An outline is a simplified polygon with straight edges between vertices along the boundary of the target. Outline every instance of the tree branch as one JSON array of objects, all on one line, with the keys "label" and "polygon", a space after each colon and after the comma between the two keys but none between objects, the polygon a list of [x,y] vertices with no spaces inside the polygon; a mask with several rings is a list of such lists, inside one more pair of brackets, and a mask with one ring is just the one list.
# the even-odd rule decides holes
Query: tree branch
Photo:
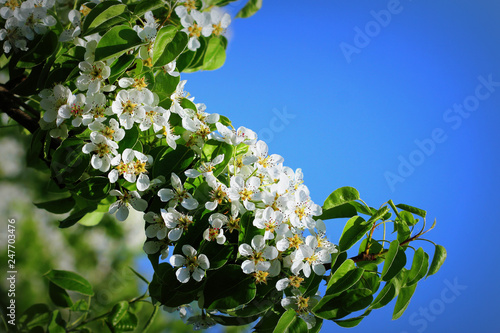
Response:
[{"label": "tree branch", "polygon": [[36,111],[25,103],[15,96],[3,86],[0,85],[0,110],[5,113],[11,118],[17,122],[33,134],[39,127],[38,121],[20,108],[36,113]]}]

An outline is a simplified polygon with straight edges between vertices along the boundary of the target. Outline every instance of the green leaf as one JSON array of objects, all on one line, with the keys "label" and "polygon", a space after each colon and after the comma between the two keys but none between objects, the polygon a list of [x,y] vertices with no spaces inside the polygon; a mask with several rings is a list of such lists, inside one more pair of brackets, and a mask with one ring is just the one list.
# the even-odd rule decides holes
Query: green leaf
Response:
[{"label": "green leaf", "polygon": [[30,73],[29,73],[28,77],[23,80],[12,89],[11,88],[11,92],[17,95],[26,96],[36,95],[38,92],[38,81],[42,75],[42,71],[44,67],[44,63],[41,63],[32,68]]},{"label": "green leaf", "polygon": [[275,288],[273,284],[257,284],[257,290],[256,297],[250,302],[241,307],[238,307],[235,311],[235,309],[228,310],[227,314],[237,317],[252,317],[257,315],[261,316],[278,302],[282,299],[282,292],[278,292]]},{"label": "green leaf", "polygon": [[49,323],[47,331],[49,333],[66,333],[66,323],[63,319],[61,315],[59,310],[56,310],[52,313],[52,317],[50,322]]},{"label": "green leaf", "polygon": [[220,38],[212,37],[209,41],[206,52],[205,51],[203,62],[203,70],[214,70],[220,68],[224,63],[226,58],[226,54],[224,46]]},{"label": "green leaf", "polygon": [[125,313],[119,322],[115,325],[114,326],[117,330],[122,331],[133,331],[137,328],[138,324],[138,320],[137,316],[129,311]]},{"label": "green leaf", "polygon": [[120,302],[114,305],[108,317],[108,319],[111,323],[114,326],[119,325],[118,324],[126,314],[129,308],[129,303],[126,301],[120,301]]},{"label": "green leaf", "polygon": [[350,312],[354,312],[362,310],[369,306],[373,300],[372,291],[369,289],[363,288],[358,289],[352,289],[347,291],[343,295],[344,303],[343,301],[342,307],[345,311]]},{"label": "green leaf", "polygon": [[84,278],[77,274],[73,272],[60,270],[51,270],[44,275],[48,280],[60,287],[67,290],[71,290],[80,293],[84,295],[93,296],[94,294],[92,287],[88,281]]},{"label": "green leaf", "polygon": [[169,53],[165,52],[168,46],[173,40],[175,36],[178,31],[177,27],[173,25],[168,25],[163,27],[158,31],[157,36],[154,43],[152,63],[154,64],[154,67],[160,67],[165,65],[174,59],[169,61]]},{"label": "green leaf", "polygon": [[425,253],[423,249],[419,248],[414,254],[413,259],[412,266],[408,274],[406,285],[410,286],[416,283],[420,280],[426,275],[428,268],[428,261],[429,257],[427,253]]},{"label": "green leaf", "polygon": [[255,235],[264,235],[264,229],[259,229],[253,225],[253,220],[254,220],[253,216],[251,212],[246,212],[240,219],[240,230],[238,244],[240,245],[244,243],[251,244],[251,241]]},{"label": "green leaf", "polygon": [[393,314],[392,319],[395,320],[401,317],[401,316],[407,308],[416,288],[417,284],[413,284],[412,286],[404,287],[400,290],[395,306]]},{"label": "green leaf", "polygon": [[101,60],[105,60],[124,53],[129,50],[144,43],[142,41],[138,36],[136,31],[129,27],[125,25],[118,25],[120,26],[115,26],[106,32],[99,42],[96,48],[95,53],[95,61]]},{"label": "green leaf", "polygon": [[315,305],[311,311],[315,315],[320,318],[328,320],[339,319],[349,314],[350,313],[341,308],[343,303],[343,298],[337,295],[326,295]]},{"label": "green leaf", "polygon": [[51,320],[52,316],[51,310],[49,308],[46,304],[35,304],[30,306],[27,310],[23,312],[19,319],[19,323],[20,327],[25,328],[26,331],[34,331],[38,327],[42,328],[44,332],[48,324]]},{"label": "green leaf", "polygon": [[109,192],[112,187],[107,177],[93,177],[85,180],[79,183],[72,191],[77,195],[87,200],[99,201],[107,197]]},{"label": "green leaf", "polygon": [[314,296],[318,290],[320,285],[323,281],[323,276],[312,273],[304,282],[302,287],[301,288],[301,292],[303,287],[303,297],[305,297]]},{"label": "green leaf", "polygon": [[124,150],[128,148],[132,149],[137,143],[140,135],[140,131],[137,125],[133,125],[130,129],[126,130],[125,131],[125,135],[123,139],[119,142],[119,146],[118,151],[121,154]]},{"label": "green leaf", "polygon": [[151,328],[160,309],[158,305],[155,305],[153,309],[153,311],[148,319],[142,330],[142,333],[146,332]]},{"label": "green leaf", "polygon": [[397,238],[400,243],[402,243],[411,237],[411,232],[408,226],[404,220],[396,220],[395,223],[395,227],[397,231]]},{"label": "green leaf", "polygon": [[292,309],[289,309],[283,314],[276,325],[275,329],[274,329],[273,333],[300,333],[308,331],[307,326],[304,320],[297,316],[296,312]]},{"label": "green leaf", "polygon": [[202,149],[203,155],[206,157],[207,161],[211,161],[219,155],[223,154],[224,158],[222,162],[215,166],[215,168],[213,171],[213,175],[216,177],[223,172],[231,159],[233,154],[233,146],[225,142],[221,142],[216,140],[208,140],[204,145]]},{"label": "green leaf", "polygon": [[106,217],[107,212],[108,211],[104,212],[92,212],[87,214],[81,218],[78,222],[81,225],[90,227],[99,224],[102,220],[105,215]]},{"label": "green leaf", "polygon": [[325,220],[339,218],[349,218],[354,216],[358,214],[356,210],[351,203],[345,203],[327,210],[323,210],[323,211],[322,215],[316,218],[317,219]]},{"label": "green leaf", "polygon": [[308,330],[308,333],[320,333],[323,322],[323,319],[319,318],[315,318],[316,322],[315,326]]},{"label": "green leaf", "polygon": [[94,211],[97,209],[97,205],[91,205],[84,208],[78,210],[74,209],[69,216],[61,221],[60,220],[59,228],[65,228],[70,227],[75,224],[82,219],[85,215]]},{"label": "green leaf", "polygon": [[[332,279],[334,278],[337,280],[331,284],[330,283],[325,295],[329,295],[338,294],[350,288],[358,282],[361,278],[363,274],[364,270],[360,268],[354,268],[354,269],[347,271],[344,275],[338,276],[342,273],[336,274],[340,271],[338,269],[332,277]],[[345,263],[349,261],[343,262]],[[342,266],[339,268],[343,268]]]},{"label": "green leaf", "polygon": [[155,91],[158,95],[160,100],[169,99],[171,95],[175,92],[176,88],[180,81],[180,76],[172,76],[165,72],[161,71],[156,75],[155,80]]},{"label": "green leaf", "polygon": [[176,59],[185,49],[188,43],[189,39],[188,35],[184,32],[180,31],[175,31],[178,29],[174,26],[168,26],[161,28],[157,35],[153,51],[154,56],[152,60],[155,67],[160,67],[165,65]]},{"label": "green leaf", "polygon": [[425,218],[426,216],[426,211],[409,205],[403,204],[398,204],[395,206],[403,210],[411,213],[422,217]]},{"label": "green leaf", "polygon": [[341,252],[345,251],[350,248],[356,243],[371,229],[372,225],[367,223],[362,217],[358,216],[354,216],[348,220],[343,230],[341,237],[339,241],[339,249]]},{"label": "green leaf", "polygon": [[353,201],[360,199],[359,193],[355,188],[349,187],[343,187],[334,191],[328,196],[323,205],[323,210],[327,210],[344,204]]},{"label": "green leaf", "polygon": [[128,20],[129,16],[127,6],[118,1],[105,1],[96,5],[83,20],[82,25],[82,37],[100,31],[105,30],[111,27]]},{"label": "green leaf", "polygon": [[388,304],[397,295],[397,291],[395,286],[393,282],[391,281],[386,283],[384,287],[377,296],[370,307],[372,309],[377,309],[382,307]]},{"label": "green leaf", "polygon": [[385,257],[385,261],[382,272],[381,276],[382,280],[387,281],[391,279],[401,271],[404,267],[406,263],[406,256],[403,250],[400,248],[398,240],[395,240],[390,243],[389,249]]},{"label": "green leaf", "polygon": [[155,178],[161,175],[165,176],[169,181],[172,172],[179,175],[189,168],[193,160],[195,155],[193,151],[187,147],[183,145],[178,145],[175,150],[169,147],[164,150],[159,154],[153,166],[152,171],[152,178]]},{"label": "green leaf", "polygon": [[137,3],[133,12],[136,16],[140,17],[144,15],[147,11],[152,11],[156,9],[164,7],[165,3],[161,0],[142,0]]},{"label": "green leaf", "polygon": [[416,220],[410,212],[405,211],[401,211],[400,213],[399,211],[399,215],[404,222],[406,222],[407,225],[411,226],[415,225],[418,221],[419,220]]},{"label": "green leaf", "polygon": [[256,320],[259,319],[259,316],[241,317],[232,317],[216,315],[212,315],[209,317],[213,319],[219,324],[225,326],[240,326],[247,325],[252,323]]},{"label": "green leaf", "polygon": [[26,158],[25,160],[28,167],[37,168],[37,164],[39,163],[43,164],[40,159],[42,155],[45,140],[48,136],[50,138],[47,131],[41,130],[39,127],[33,134],[31,138],[31,142],[29,147],[26,153]]},{"label": "green leaf", "polygon": [[378,210],[372,216],[368,221],[368,223],[374,223],[379,220],[382,219],[384,219],[384,215],[385,215],[389,212],[389,208],[386,206],[384,206]]},{"label": "green leaf", "polygon": [[118,58],[111,64],[110,68],[111,72],[109,77],[108,80],[110,84],[112,84],[131,66],[135,59],[135,56],[131,54],[124,54]]},{"label": "green leaf", "polygon": [[256,296],[256,287],[253,279],[254,278],[243,273],[240,265],[227,265],[207,275],[207,280],[203,291],[204,301],[204,305],[208,310],[217,309],[232,309],[237,307],[237,306],[249,303]]},{"label": "green leaf", "polygon": [[196,112],[197,112],[197,108],[195,104],[190,100],[187,98],[182,98],[181,103],[180,101],[180,106],[182,106],[184,108],[191,109]]},{"label": "green leaf", "polygon": [[60,183],[74,183],[81,177],[88,167],[90,163],[90,155],[82,153],[82,148],[84,144],[83,140],[76,138],[69,138],[64,140],[60,147],[53,153],[51,164],[52,176]]},{"label": "green leaf", "polygon": [[[231,123],[230,119],[225,116],[220,115],[219,121],[222,125],[227,126],[232,126],[232,121]],[[247,150],[249,146],[243,143],[237,146],[239,147],[241,145],[245,146]]]},{"label": "green leaf", "polygon": [[357,212],[363,214],[367,215],[372,216],[377,210],[371,207],[367,207],[366,205],[359,202],[353,201],[351,201],[350,204],[351,205],[355,208]]},{"label": "green leaf", "polygon": [[229,245],[220,245],[214,241],[212,241],[205,245],[203,252],[210,260],[210,270],[220,269],[230,258],[234,251],[234,247]]},{"label": "green leaf", "polygon": [[169,307],[177,307],[184,304],[188,304],[198,298],[198,294],[203,287],[204,283],[199,283],[193,279],[184,284],[179,282],[175,274],[177,270],[167,263],[162,263],[156,266],[152,281],[149,287],[149,292],[154,302],[159,301],[160,303]]},{"label": "green leaf", "polygon": [[26,68],[32,68],[41,63],[53,54],[57,49],[59,45],[58,40],[57,34],[53,31],[49,30],[46,34],[42,36],[36,45],[31,47],[31,48],[27,53],[22,56],[17,64],[17,67]]},{"label": "green leaf", "polygon": [[[356,264],[350,259],[346,259],[335,271],[330,278],[326,287],[326,295],[332,295],[341,292],[347,289],[358,281],[363,273],[363,269],[356,268]],[[358,273],[361,272],[361,274]]]},{"label": "green leaf", "polygon": [[189,67],[189,66],[194,59],[196,54],[196,52],[189,50],[186,51],[180,54],[176,61],[176,65],[179,72],[182,72]]},{"label": "green leaf", "polygon": [[276,326],[276,324],[279,320],[281,316],[285,311],[284,310],[280,305],[278,309],[275,305],[275,307],[268,310],[261,319],[254,327],[255,333],[272,333]]},{"label": "green leaf", "polygon": [[35,203],[34,205],[39,208],[44,209],[49,212],[56,214],[63,214],[68,212],[72,210],[75,205],[75,200],[71,197],[66,197],[68,198],[59,199],[41,203]]},{"label": "green leaf", "polygon": [[363,319],[371,313],[371,310],[366,310],[362,315],[355,317],[343,320],[334,320],[335,323],[341,327],[346,328],[351,328],[357,326],[362,320]]},{"label": "green leaf", "polygon": [[66,290],[60,287],[52,282],[49,281],[49,296],[52,302],[57,306],[65,308],[70,307],[74,304],[73,303],[69,295],[66,291]]},{"label": "green leaf", "polygon": [[250,17],[256,13],[262,6],[262,0],[249,0],[245,6],[237,13],[236,18],[246,18]]},{"label": "green leaf", "polygon": [[435,251],[434,256],[429,269],[427,276],[428,277],[438,272],[438,271],[444,262],[447,256],[447,254],[446,250],[443,246],[439,245],[435,245]]},{"label": "green leaf", "polygon": [[70,309],[72,311],[82,312],[86,312],[89,310],[89,306],[86,300],[84,299],[80,299],[71,306]]}]

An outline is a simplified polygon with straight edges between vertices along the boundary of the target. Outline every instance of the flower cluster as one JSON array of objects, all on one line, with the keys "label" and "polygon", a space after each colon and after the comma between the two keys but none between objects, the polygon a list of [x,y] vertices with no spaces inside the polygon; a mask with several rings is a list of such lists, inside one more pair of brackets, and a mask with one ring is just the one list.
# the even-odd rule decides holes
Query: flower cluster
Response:
[{"label": "flower cluster", "polygon": [[[244,127],[235,129],[227,119],[215,113],[207,113],[205,104],[195,102],[184,89],[187,81],[179,81],[175,59],[151,75],[165,75],[178,82],[167,96],[157,94],[146,72],[134,68],[150,67],[159,26],[152,12],[147,12],[141,24],[132,28],[143,43],[128,53],[136,56],[132,67],[115,76],[111,71],[117,58],[96,61],[95,52],[101,36],[97,34],[80,38],[82,22],[80,11],[69,10],[67,28],[58,39],[62,42],[74,42],[85,50],[84,59],[78,65],[78,73],[71,85],[58,84],[40,92],[40,106],[45,110],[39,125],[54,138],[67,139],[70,129],[86,140],[81,152],[90,155],[91,175],[106,175],[112,189],[108,194],[117,199],[108,209],[120,221],[127,219],[131,208],[145,213],[147,239],[143,250],[149,254],[161,254],[162,261],[168,259],[180,283],[201,282],[212,267],[210,255],[205,253],[207,246],[224,247],[239,243],[234,252],[235,259],[241,266],[241,271],[259,284],[272,280],[278,292],[288,289],[299,302],[298,313],[308,319],[307,302],[299,290],[302,282],[313,274],[324,275],[336,247],[326,239],[324,223],[316,218],[322,214],[321,207],[312,201],[300,169],[294,170],[284,165],[282,156],[269,153],[267,144],[258,138],[256,132]],[[8,42],[18,34],[28,39],[54,23],[47,10],[54,2],[29,0],[16,7],[5,4],[0,13],[10,23],[0,33],[5,40],[4,49],[14,44]],[[219,38],[231,21],[229,15],[216,8],[205,11],[196,7],[196,1],[183,1],[175,9],[184,32],[189,36],[188,49],[195,52],[200,46],[199,36]],[[180,146],[191,154],[192,162],[180,171],[162,175],[157,165],[160,154],[155,148],[178,150]],[[201,224],[200,243],[185,244],[183,236]],[[21,15],[36,7],[29,20]],[[30,26],[19,27],[20,22],[33,22]],[[25,49],[22,39],[15,47]],[[238,240],[238,235],[244,232],[246,238]],[[243,227],[243,219],[251,222]],[[175,254],[168,256],[173,247]],[[291,302],[289,297],[283,306]]]},{"label": "flower cluster", "polygon": [[200,47],[199,37],[202,36],[208,37],[212,35],[219,36],[225,32],[231,22],[230,15],[221,11],[218,7],[213,7],[210,12],[204,12],[202,13],[195,9],[194,1],[185,1],[182,6],[178,6],[175,10],[177,15],[180,17],[183,28],[182,31],[186,32],[189,36],[188,49],[194,51]]},{"label": "flower cluster", "polygon": [[0,40],[4,41],[2,50],[6,53],[19,50],[24,51],[28,50],[28,41],[34,40],[36,35],[42,35],[46,33],[48,28],[56,24],[56,19],[47,12],[55,5],[55,0],[28,0],[24,1],[18,0],[0,0],[0,17],[5,20],[5,25],[0,31]]}]

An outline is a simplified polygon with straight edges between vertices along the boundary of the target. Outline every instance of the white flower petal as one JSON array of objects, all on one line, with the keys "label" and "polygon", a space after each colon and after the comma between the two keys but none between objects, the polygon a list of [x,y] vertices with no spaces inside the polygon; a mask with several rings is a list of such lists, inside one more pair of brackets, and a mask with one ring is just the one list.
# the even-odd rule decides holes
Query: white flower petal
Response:
[{"label": "white flower petal", "polygon": [[169,261],[172,266],[177,267],[183,266],[186,262],[186,260],[182,255],[176,254],[174,255],[172,255]]},{"label": "white flower petal", "polygon": [[183,267],[176,271],[176,275],[179,282],[180,281],[181,283],[185,283],[189,282],[190,276],[189,270],[187,268]]}]

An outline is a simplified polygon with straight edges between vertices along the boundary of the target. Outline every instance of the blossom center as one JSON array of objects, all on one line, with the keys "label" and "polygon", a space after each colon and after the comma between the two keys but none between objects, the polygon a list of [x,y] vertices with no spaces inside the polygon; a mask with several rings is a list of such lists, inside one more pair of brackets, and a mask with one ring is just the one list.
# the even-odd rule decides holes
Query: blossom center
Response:
[{"label": "blossom center", "polygon": [[299,288],[301,283],[305,280],[304,279],[298,276],[293,276],[289,277],[290,282],[289,282],[291,286],[296,287],[294,288]]},{"label": "blossom center", "polygon": [[189,37],[200,37],[202,29],[202,27],[201,27],[195,23],[193,23],[193,25],[189,27],[188,26]]},{"label": "blossom center", "polygon": [[224,199],[225,197],[226,199],[226,194],[223,190],[221,186],[218,187],[218,188],[211,191],[210,194],[211,198],[213,201],[217,201],[220,205]]},{"label": "blossom center", "polygon": [[213,24],[213,34],[217,36],[221,35],[223,33],[225,29],[223,27],[222,29],[221,23],[217,23],[219,24]]},{"label": "blossom center", "polygon": [[83,113],[83,107],[81,105],[77,105],[76,103],[71,106],[70,114],[71,113],[74,117],[81,116]]},{"label": "blossom center", "polygon": [[298,311],[301,312],[306,312],[308,307],[309,297],[298,296],[297,303]]},{"label": "blossom center", "polygon": [[252,198],[253,191],[250,190],[245,188],[240,193],[239,191],[240,196],[243,201],[247,200],[251,200]]},{"label": "blossom center", "polygon": [[182,215],[178,220],[178,225],[185,230],[189,229],[188,228],[193,222],[189,216],[182,214]]},{"label": "blossom center", "polygon": [[293,248],[299,249],[299,247],[303,242],[297,234],[296,233],[293,237],[289,237],[288,239],[290,244],[289,245],[290,249],[291,248],[295,247]]},{"label": "blossom center", "polygon": [[197,256],[193,256],[193,257],[188,256],[187,258],[186,256],[186,267],[190,270],[188,271],[193,272],[199,265],[197,258]]},{"label": "blossom center", "polygon": [[110,153],[110,149],[108,145],[104,143],[100,143],[98,144],[97,145],[97,155],[98,153],[99,157],[102,157],[109,154]]},{"label": "blossom center", "polygon": [[122,161],[121,161],[119,165],[116,166],[116,168],[121,176],[122,175],[125,173],[127,173],[129,168],[127,164]]},{"label": "blossom center", "polygon": [[230,217],[230,218],[227,224],[230,233],[231,233],[235,230],[240,230],[240,223],[239,225],[240,218],[236,218]]},{"label": "blossom center", "polygon": [[303,220],[302,219],[307,216],[306,209],[305,205],[300,205],[302,206],[298,206],[295,210],[295,212],[299,218],[299,219]]},{"label": "blossom center", "polygon": [[220,231],[220,228],[210,228],[209,231],[209,237],[210,241],[216,240],[218,235],[219,235]]},{"label": "blossom center", "polygon": [[187,8],[188,12],[189,12],[194,9],[196,9],[196,1],[194,0],[186,0],[183,4],[183,6]]},{"label": "blossom center", "polygon": [[146,162],[144,162],[137,160],[134,165],[135,174],[138,175],[146,172]]},{"label": "blossom center", "polygon": [[139,79],[137,78],[134,79],[135,83],[134,81],[133,87],[140,91],[144,88],[148,87],[145,79],[144,77]]},{"label": "blossom center", "polygon": [[103,80],[102,73],[102,69],[95,65],[93,65],[92,68],[91,72],[89,74],[92,78],[92,80],[97,79],[101,80],[102,78]]},{"label": "blossom center", "polygon": [[135,107],[139,104],[133,103],[129,100],[125,101],[127,102],[122,102],[122,106],[124,114],[125,113],[131,114],[133,113],[135,108]]},{"label": "blossom center", "polygon": [[9,9],[13,10],[21,5],[19,3],[17,0],[10,0],[8,1],[3,5],[6,7],[11,8]]},{"label": "blossom center", "polygon": [[85,16],[89,14],[91,10],[92,9],[86,6],[87,5],[82,5],[80,10],[80,14],[81,12],[82,16]]},{"label": "blossom center", "polygon": [[101,132],[103,136],[109,139],[113,139],[113,135],[115,132],[111,127],[107,126]]},{"label": "blossom center", "polygon": [[256,271],[253,275],[255,279],[256,284],[262,283],[267,284],[267,278],[269,274],[269,272],[261,271]]}]

